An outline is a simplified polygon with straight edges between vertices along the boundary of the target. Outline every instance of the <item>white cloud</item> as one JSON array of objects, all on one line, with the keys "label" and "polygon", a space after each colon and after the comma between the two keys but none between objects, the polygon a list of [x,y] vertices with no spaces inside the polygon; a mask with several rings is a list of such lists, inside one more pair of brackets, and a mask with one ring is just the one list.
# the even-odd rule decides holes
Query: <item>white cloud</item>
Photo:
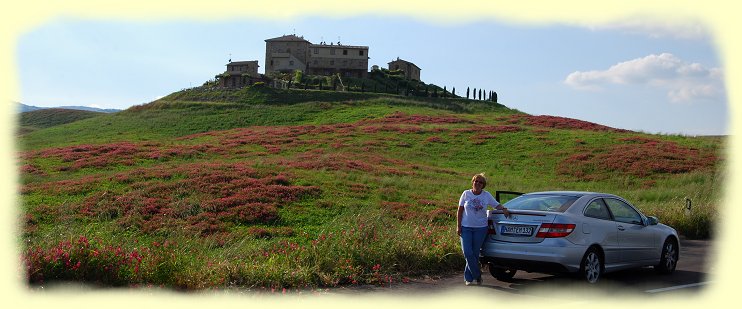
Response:
[{"label": "white cloud", "polygon": [[573,72],[565,78],[564,83],[576,89],[587,90],[599,90],[606,86],[614,84],[623,85],[643,85],[660,89],[667,92],[668,98],[673,102],[688,102],[698,99],[713,99],[723,95],[722,72],[720,68],[708,68],[698,63],[689,63],[669,53],[663,53],[658,55],[654,54],[648,56],[619,63],[612,66],[606,70],[580,71]]}]

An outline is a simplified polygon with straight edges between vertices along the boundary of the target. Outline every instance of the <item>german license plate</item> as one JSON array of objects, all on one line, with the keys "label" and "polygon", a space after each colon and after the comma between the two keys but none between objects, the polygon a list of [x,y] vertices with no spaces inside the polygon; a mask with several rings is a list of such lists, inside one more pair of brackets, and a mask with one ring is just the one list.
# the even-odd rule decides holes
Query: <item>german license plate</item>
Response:
[{"label": "german license plate", "polygon": [[500,234],[504,235],[523,236],[531,236],[533,233],[534,229],[532,226],[516,225],[504,225],[500,227]]}]

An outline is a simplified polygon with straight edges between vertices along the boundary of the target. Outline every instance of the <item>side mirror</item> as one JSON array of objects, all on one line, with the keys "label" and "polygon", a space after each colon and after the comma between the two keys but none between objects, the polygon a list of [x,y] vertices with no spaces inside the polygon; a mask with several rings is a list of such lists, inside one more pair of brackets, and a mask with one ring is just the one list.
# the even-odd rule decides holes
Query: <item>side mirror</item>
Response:
[{"label": "side mirror", "polygon": [[657,218],[653,216],[649,216],[648,218],[647,216],[646,222],[645,220],[647,226],[652,225],[657,225],[659,222],[658,218]]}]

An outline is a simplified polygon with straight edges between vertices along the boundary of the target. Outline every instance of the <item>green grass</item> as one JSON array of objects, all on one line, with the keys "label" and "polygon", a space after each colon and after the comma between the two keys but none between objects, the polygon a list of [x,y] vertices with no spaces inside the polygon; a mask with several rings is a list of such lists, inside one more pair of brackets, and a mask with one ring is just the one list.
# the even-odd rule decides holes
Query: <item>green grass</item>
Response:
[{"label": "green grass", "polygon": [[[57,280],[75,280],[104,285],[153,285],[189,289],[239,286],[254,289],[319,287],[361,283],[382,284],[424,274],[439,274],[464,267],[454,227],[456,203],[474,173],[486,172],[489,191],[583,190],[609,192],[623,196],[649,215],[655,215],[688,238],[713,238],[724,179],[724,139],[658,135],[616,131],[578,121],[529,116],[498,104],[460,99],[422,98],[347,92],[284,90],[255,87],[235,90],[197,88],[178,92],[154,102],[124,111],[42,128],[19,137],[21,197],[24,228],[19,238],[29,270],[28,279],[32,285]],[[691,211],[683,209],[687,197],[694,202]],[[545,120],[555,121],[555,128],[543,124]],[[646,156],[621,156],[626,153],[638,153]]]},{"label": "green grass", "polygon": [[97,112],[78,110],[55,108],[50,108],[21,113],[19,117],[19,129],[17,130],[19,134],[26,134],[36,130],[74,122],[84,119],[91,118],[103,115],[103,113]]}]

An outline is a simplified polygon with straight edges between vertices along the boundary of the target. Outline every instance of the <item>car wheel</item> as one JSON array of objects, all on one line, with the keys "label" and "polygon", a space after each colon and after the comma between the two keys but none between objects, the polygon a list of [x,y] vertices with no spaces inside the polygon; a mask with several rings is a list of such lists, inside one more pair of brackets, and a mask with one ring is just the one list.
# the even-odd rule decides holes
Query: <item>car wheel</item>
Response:
[{"label": "car wheel", "polygon": [[503,268],[494,266],[491,262],[488,266],[489,271],[492,276],[498,280],[503,281],[509,281],[513,278],[517,271],[516,269],[508,268]]},{"label": "car wheel", "polygon": [[678,261],[679,251],[675,241],[671,238],[668,238],[663,245],[660,262],[655,268],[659,273],[666,274],[672,273],[675,269]]},{"label": "car wheel", "polygon": [[600,255],[596,249],[592,248],[587,251],[581,262],[580,272],[583,279],[592,284],[598,282],[602,273],[602,267],[603,263]]}]

